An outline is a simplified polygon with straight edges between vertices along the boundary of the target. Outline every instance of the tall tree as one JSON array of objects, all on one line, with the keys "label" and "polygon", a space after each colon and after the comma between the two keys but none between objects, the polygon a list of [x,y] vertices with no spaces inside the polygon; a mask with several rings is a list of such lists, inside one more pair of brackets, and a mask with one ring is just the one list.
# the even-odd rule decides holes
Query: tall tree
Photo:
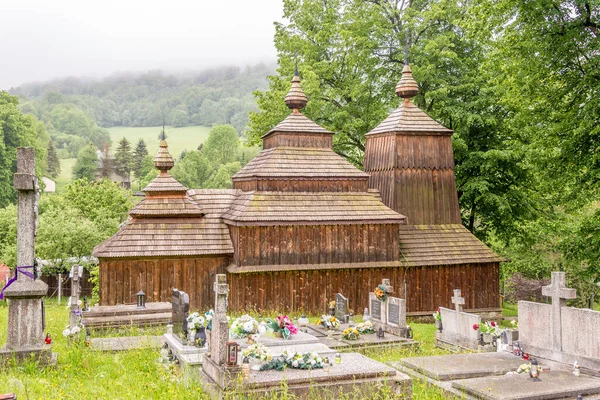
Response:
[{"label": "tall tree", "polygon": [[56,149],[53,144],[52,140],[49,140],[47,150],[47,172],[50,177],[55,178],[60,174],[61,170],[60,161],[57,154]]},{"label": "tall tree", "polygon": [[118,174],[129,182],[131,181],[130,176],[132,166],[133,162],[133,156],[130,143],[124,136],[118,143],[117,148],[115,152],[115,170]]},{"label": "tall tree", "polygon": [[35,147],[36,152],[36,174],[41,175],[43,172],[43,166],[46,165],[46,156],[48,136],[42,124],[30,115],[24,115],[18,108],[18,98],[10,95],[5,91],[0,91],[0,208],[16,201],[16,192],[13,187],[13,175],[16,171],[16,148],[22,146],[31,146]]},{"label": "tall tree", "polygon": [[236,131],[231,125],[217,125],[212,128],[207,139],[202,148],[202,152],[211,163],[218,165],[230,163],[236,161],[240,145],[240,141]]},{"label": "tall tree", "polygon": [[74,179],[86,179],[90,181],[94,181],[96,177],[96,172],[98,168],[98,161],[97,150],[94,144],[91,142],[87,145],[79,152],[76,163],[73,168],[72,174]]},{"label": "tall tree", "polygon": [[504,119],[511,110],[498,103],[498,93],[488,84],[495,76],[481,67],[486,49],[470,36],[465,26],[469,8],[450,0],[404,1],[390,0],[336,0],[324,2],[319,0],[284,0],[284,17],[290,22],[276,25],[275,45],[278,51],[279,75],[270,77],[269,91],[256,93],[259,112],[251,113],[247,138],[250,143],[258,144],[262,136],[290,112],[282,100],[289,89],[294,60],[299,57],[303,89],[311,101],[303,111],[312,119],[334,132],[334,149],[356,165],[361,167],[364,148],[364,135],[382,121],[398,103],[394,88],[400,77],[408,46],[413,74],[419,85],[419,93],[414,99],[418,106],[455,132],[454,142],[457,159],[456,173],[461,207],[466,225],[483,239],[493,230],[506,238],[519,222],[532,217],[534,210],[530,186],[531,172],[523,161],[521,146],[505,128]]},{"label": "tall tree", "polygon": [[142,175],[141,174],[142,171],[144,158],[149,155],[148,151],[147,146],[144,140],[140,138],[133,153],[132,170],[135,174],[137,180],[141,179]]}]

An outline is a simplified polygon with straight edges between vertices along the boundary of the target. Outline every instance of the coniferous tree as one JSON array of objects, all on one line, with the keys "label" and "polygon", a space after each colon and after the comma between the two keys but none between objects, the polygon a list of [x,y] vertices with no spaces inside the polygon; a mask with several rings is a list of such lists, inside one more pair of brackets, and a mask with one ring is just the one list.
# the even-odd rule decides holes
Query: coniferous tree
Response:
[{"label": "coniferous tree", "polygon": [[129,182],[130,182],[130,174],[133,162],[133,157],[130,143],[124,136],[119,142],[117,148],[115,152],[115,170],[118,174]]},{"label": "coniferous tree", "polygon": [[136,178],[139,180],[141,177],[141,173],[143,165],[144,158],[149,154],[147,149],[147,145],[143,139],[139,139],[139,140],[133,153],[133,161],[132,170],[135,174]]},{"label": "coniferous tree", "polygon": [[100,169],[99,173],[101,178],[110,178],[113,171],[114,170],[113,161],[110,156],[109,152],[110,148],[108,143],[103,147],[100,165]]},{"label": "coniferous tree", "polygon": [[47,167],[48,175],[53,178],[55,178],[61,173],[60,161],[53,143],[51,139],[48,143],[47,154]]}]

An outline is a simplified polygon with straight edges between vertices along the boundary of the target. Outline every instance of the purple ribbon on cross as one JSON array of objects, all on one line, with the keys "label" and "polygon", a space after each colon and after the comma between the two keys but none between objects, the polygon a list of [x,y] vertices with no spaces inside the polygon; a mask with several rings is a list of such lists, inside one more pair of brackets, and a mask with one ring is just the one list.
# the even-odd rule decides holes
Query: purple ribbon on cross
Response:
[{"label": "purple ribbon on cross", "polygon": [[16,268],[14,277],[11,278],[0,292],[0,300],[4,300],[4,291],[19,278],[18,277],[19,272],[33,279],[35,279],[35,275],[32,273],[25,270],[28,269],[34,269],[34,266],[17,266]]}]

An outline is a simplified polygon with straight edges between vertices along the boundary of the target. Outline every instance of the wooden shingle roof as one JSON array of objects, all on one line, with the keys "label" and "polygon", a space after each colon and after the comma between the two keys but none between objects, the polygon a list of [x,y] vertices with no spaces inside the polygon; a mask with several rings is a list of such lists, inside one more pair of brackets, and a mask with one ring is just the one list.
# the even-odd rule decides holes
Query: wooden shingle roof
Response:
[{"label": "wooden shingle roof", "polygon": [[447,225],[404,225],[400,227],[400,244],[401,260],[408,266],[449,265],[457,264],[478,263],[503,262],[508,260],[499,256],[478,239],[461,224],[451,224]]},{"label": "wooden shingle roof", "polygon": [[237,189],[193,189],[188,191],[188,196],[205,214],[210,216],[221,217],[224,212],[226,212],[241,190]]},{"label": "wooden shingle roof", "polygon": [[204,214],[197,205],[193,203],[185,195],[179,198],[173,198],[157,197],[150,195],[142,199],[129,213],[130,216],[135,217],[153,217],[176,216],[180,217],[193,216],[202,216]]},{"label": "wooden shingle roof", "polygon": [[374,129],[367,133],[367,135],[372,135],[386,133],[408,133],[417,134],[421,133],[440,134],[452,134],[453,131],[443,126],[434,120],[406,98],[396,110],[395,110]]},{"label": "wooden shingle roof", "polygon": [[333,133],[322,127],[311,120],[299,111],[296,110],[290,114],[282,121],[267,133],[263,137],[263,138],[275,132],[290,133],[302,133],[325,134],[333,135]]},{"label": "wooden shingle roof", "polygon": [[222,216],[226,223],[237,225],[271,225],[304,224],[387,223],[403,223],[405,217],[392,210],[379,201],[376,194],[368,192],[242,192],[232,203],[228,211]]},{"label": "wooden shingle roof", "polygon": [[228,229],[218,218],[204,217],[200,218],[159,218],[130,220],[114,235],[93,249],[93,256],[100,258],[171,256],[186,256],[228,254],[233,254],[233,248]]},{"label": "wooden shingle roof", "polygon": [[181,184],[167,172],[172,166],[171,159],[164,139],[155,159],[155,166],[162,172],[143,190],[147,194],[129,213],[130,217],[124,226],[116,233],[93,250],[93,255],[99,258],[173,256],[192,256],[233,254],[233,247],[228,228],[209,206],[205,212],[200,206],[203,202],[198,199],[193,201],[187,192],[187,188]]},{"label": "wooden shingle roof", "polygon": [[151,181],[142,191],[145,192],[187,192],[187,188],[179,182],[167,172],[161,172],[158,176]]},{"label": "wooden shingle roof", "polygon": [[285,177],[296,178],[300,177],[311,178],[360,178],[367,179],[369,175],[354,166],[331,149],[325,148],[274,147],[263,151],[233,176],[233,180],[255,177]]}]

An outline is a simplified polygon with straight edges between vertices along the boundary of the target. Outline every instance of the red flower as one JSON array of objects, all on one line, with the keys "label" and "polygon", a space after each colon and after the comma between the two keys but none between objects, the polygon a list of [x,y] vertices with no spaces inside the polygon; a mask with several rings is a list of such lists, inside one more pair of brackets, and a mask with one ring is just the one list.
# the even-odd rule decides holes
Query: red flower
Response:
[{"label": "red flower", "polygon": [[437,311],[439,314],[441,312],[441,308],[438,308]]},{"label": "red flower", "polygon": [[496,327],[497,325],[494,321],[490,321],[492,322],[490,323],[492,327]]},{"label": "red flower", "polygon": [[477,330],[475,331],[479,330],[479,325],[478,324],[474,324],[473,326],[473,330]]}]

